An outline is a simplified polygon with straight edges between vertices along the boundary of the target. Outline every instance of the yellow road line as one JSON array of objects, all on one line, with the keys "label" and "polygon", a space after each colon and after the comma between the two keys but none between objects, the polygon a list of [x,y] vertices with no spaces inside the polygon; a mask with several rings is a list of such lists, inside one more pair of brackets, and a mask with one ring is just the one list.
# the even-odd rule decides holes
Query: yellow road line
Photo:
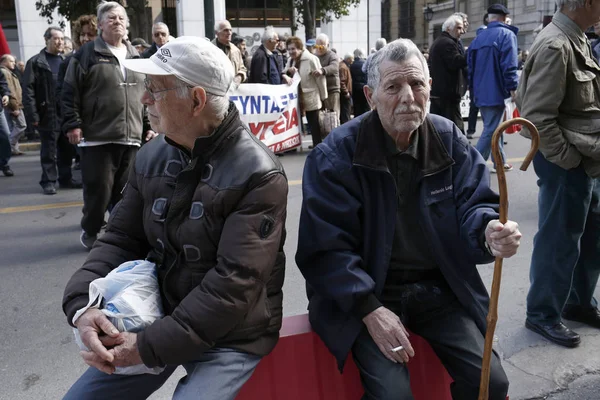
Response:
[{"label": "yellow road line", "polygon": [[69,202],[57,203],[41,205],[28,206],[14,207],[0,208],[0,214],[17,213],[22,212],[37,211],[44,210],[65,208],[74,207],[79,207],[83,206],[83,203],[79,201],[75,202]]}]

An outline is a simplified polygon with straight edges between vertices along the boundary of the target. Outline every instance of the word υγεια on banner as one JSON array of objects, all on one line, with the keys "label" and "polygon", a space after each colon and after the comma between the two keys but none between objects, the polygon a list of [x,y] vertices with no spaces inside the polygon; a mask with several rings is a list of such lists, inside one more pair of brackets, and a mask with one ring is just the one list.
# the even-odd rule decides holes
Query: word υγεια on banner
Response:
[{"label": "word \u03c5\u03b3\u03b5\u03b9\u03b1 on banner", "polygon": [[236,89],[229,91],[229,99],[234,102],[240,113],[241,120],[248,125],[250,131],[274,152],[278,153],[300,147],[301,143],[301,117],[298,99],[299,80],[294,80],[292,85],[242,84]]}]

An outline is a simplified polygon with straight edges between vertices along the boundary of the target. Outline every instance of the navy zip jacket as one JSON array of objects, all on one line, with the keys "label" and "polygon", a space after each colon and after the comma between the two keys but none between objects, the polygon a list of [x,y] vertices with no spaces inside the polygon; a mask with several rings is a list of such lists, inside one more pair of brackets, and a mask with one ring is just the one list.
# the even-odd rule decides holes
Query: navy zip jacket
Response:
[{"label": "navy zip jacket", "polygon": [[[349,352],[363,325],[356,310],[373,295],[380,297],[384,286],[392,249],[396,216],[396,187],[385,158],[385,133],[375,110],[353,120],[334,130],[307,158],[303,178],[303,196],[296,262],[307,282],[309,317],[312,327],[336,358],[341,371]],[[452,122],[436,115],[430,115],[415,134],[419,134],[419,161],[428,167],[423,170],[419,188],[420,220],[438,266],[462,305],[484,334],[489,297],[475,265],[492,262],[493,258],[484,248],[484,231],[489,221],[498,218],[498,195],[490,189],[489,171],[482,157]]]}]

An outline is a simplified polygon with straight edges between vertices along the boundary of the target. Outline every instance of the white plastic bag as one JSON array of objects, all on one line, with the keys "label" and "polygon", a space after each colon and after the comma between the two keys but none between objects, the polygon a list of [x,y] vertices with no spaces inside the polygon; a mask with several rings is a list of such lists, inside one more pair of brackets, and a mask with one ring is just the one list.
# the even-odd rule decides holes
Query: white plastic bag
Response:
[{"label": "white plastic bag", "polygon": [[[144,260],[125,262],[109,273],[106,277],[97,279],[90,284],[88,305],[77,311],[73,319],[73,324],[89,308],[99,308],[120,332],[139,332],[156,320],[164,316],[157,277],[155,264]],[[117,367],[115,373],[125,375],[134,375],[147,373],[152,374],[160,374],[165,369],[160,367],[148,368],[143,364],[127,367]],[[81,350],[89,350],[81,341],[78,329],[74,328],[75,339]]]}]

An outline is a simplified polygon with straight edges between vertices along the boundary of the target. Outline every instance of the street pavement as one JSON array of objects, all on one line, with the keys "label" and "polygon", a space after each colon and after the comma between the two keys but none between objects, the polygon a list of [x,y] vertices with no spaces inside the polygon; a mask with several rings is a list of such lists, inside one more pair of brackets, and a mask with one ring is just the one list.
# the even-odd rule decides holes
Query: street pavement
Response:
[{"label": "street pavement", "polygon": [[[40,171],[38,154],[31,152],[25,156],[13,158],[11,164],[16,175],[13,179],[0,176],[0,376],[0,400],[59,399],[85,369],[61,308],[61,299],[65,284],[74,271],[82,265],[87,254],[78,242],[82,195],[81,190],[60,190],[56,196],[43,196],[38,183]],[[600,377],[600,331],[575,323],[566,323],[582,335],[582,343],[577,349],[567,349],[553,345],[524,328],[525,303],[528,287],[529,262],[537,223],[537,187],[533,170],[522,172],[517,169],[529,146],[529,141],[515,135],[507,136],[506,154],[515,169],[507,174],[510,201],[509,218],[519,222],[523,235],[522,246],[518,255],[504,262],[497,332],[498,341],[496,347],[511,383],[510,400],[533,399],[575,400],[599,399]],[[294,262],[301,202],[301,186],[302,170],[307,151],[281,157],[290,182],[288,205],[286,254],[288,262],[284,290],[284,315],[289,316],[305,313],[307,304],[303,279]],[[159,400],[170,398],[178,379],[185,374],[181,369],[150,399]],[[479,267],[483,280],[490,288],[493,268],[492,264]]]}]

